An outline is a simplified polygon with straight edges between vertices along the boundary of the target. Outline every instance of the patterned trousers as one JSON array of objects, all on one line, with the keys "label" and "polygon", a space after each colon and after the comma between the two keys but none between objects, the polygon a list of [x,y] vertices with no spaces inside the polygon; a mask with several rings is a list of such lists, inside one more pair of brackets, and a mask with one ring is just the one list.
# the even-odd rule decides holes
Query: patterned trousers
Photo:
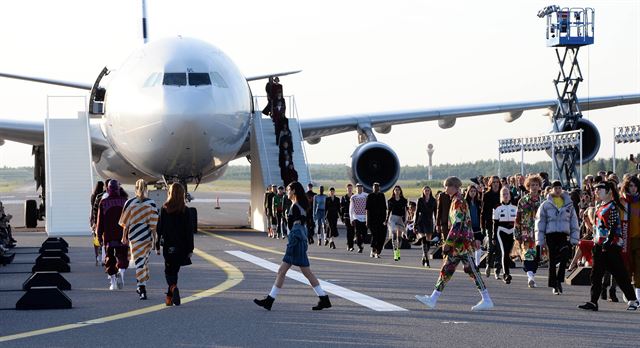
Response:
[{"label": "patterned trousers", "polygon": [[131,251],[132,257],[135,263],[136,271],[136,278],[138,285],[145,285],[146,281],[149,280],[149,272],[148,263],[149,257],[152,247],[152,242],[149,238],[148,240],[138,241],[131,241]]},{"label": "patterned trousers", "polygon": [[462,262],[464,267],[464,271],[473,279],[478,290],[483,291],[486,289],[485,285],[476,266],[471,253],[467,253],[463,254],[459,254],[454,256],[448,255],[446,256],[437,281],[435,287],[436,291],[442,291],[448,282],[452,277],[459,263]]}]

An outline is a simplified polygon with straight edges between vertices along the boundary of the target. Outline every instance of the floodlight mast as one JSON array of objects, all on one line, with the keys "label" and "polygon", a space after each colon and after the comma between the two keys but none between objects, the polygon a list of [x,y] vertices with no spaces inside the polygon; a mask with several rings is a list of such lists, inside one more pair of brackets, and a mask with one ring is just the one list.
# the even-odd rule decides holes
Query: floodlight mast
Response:
[{"label": "floodlight mast", "polygon": [[[553,132],[561,132],[574,131],[580,129],[580,122],[582,115],[578,102],[577,91],[580,83],[583,79],[577,57],[580,47],[594,43],[594,8],[562,8],[556,5],[552,5],[544,8],[538,12],[538,17],[547,19],[546,38],[547,46],[555,48],[557,60],[560,68],[557,77],[553,80],[557,96],[557,105],[552,119],[553,125]],[[552,163],[564,188],[574,188],[580,186],[581,179],[575,165],[582,162],[582,149],[575,147],[567,147],[555,151],[552,157]]]}]

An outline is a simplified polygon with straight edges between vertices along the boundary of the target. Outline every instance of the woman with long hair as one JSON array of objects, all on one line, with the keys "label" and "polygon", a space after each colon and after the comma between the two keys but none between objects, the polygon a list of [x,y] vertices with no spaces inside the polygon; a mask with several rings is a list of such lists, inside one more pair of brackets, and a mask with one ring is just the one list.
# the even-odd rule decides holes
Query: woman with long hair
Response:
[{"label": "woman with long hair", "polygon": [[594,186],[601,201],[596,210],[596,221],[594,234],[593,265],[591,273],[591,296],[590,301],[578,306],[579,309],[598,311],[597,301],[601,295],[602,281],[605,272],[609,271],[625,295],[628,301],[627,310],[637,310],[640,305],[638,301],[623,261],[621,252],[625,245],[619,211],[626,211],[620,199],[615,183],[606,181]]},{"label": "woman with long hair", "polygon": [[437,206],[437,203],[429,186],[424,186],[422,190],[422,195],[418,200],[416,209],[414,226],[417,240],[416,245],[421,244],[423,253],[422,260],[422,266],[430,267],[428,255],[428,251],[431,245],[434,229],[434,218]]},{"label": "woman with long hair", "polygon": [[387,240],[383,245],[387,243],[388,239],[391,239],[394,253],[394,261],[400,261],[400,240],[405,232],[407,209],[408,200],[404,197],[402,189],[399,185],[396,185],[393,190],[393,194],[387,203],[387,216],[386,221],[388,229],[388,235]]},{"label": "woman with long hair", "polygon": [[497,262],[500,256],[500,251],[497,243],[497,239],[493,232],[493,210],[499,206],[500,206],[500,191],[502,188],[501,179],[497,176],[493,176],[489,179],[487,191],[483,195],[482,201],[481,226],[488,238],[488,252],[486,262],[485,276],[489,277],[491,273],[491,268],[496,267],[496,278],[499,279],[501,270],[501,263]]},{"label": "woman with long hair", "polygon": [[143,179],[138,179],[135,185],[135,197],[128,200],[125,204],[119,223],[124,229],[122,244],[130,244],[131,255],[135,263],[136,270],[137,292],[141,300],[147,300],[146,283],[149,279],[149,273],[148,262],[150,253],[156,239],[156,228],[158,221],[158,210],[155,202],[151,199],[146,197],[147,185]]},{"label": "woman with long hair", "polygon": [[[474,235],[474,240],[478,241],[482,243],[484,239],[484,235],[483,235],[480,222],[481,218],[481,211],[482,203],[477,186],[472,184],[468,188],[465,195],[465,199],[468,205],[471,217],[472,227]],[[480,264],[480,258],[482,254],[482,250],[483,249],[479,248],[474,251],[474,260],[477,268]]]},{"label": "woman with long hair", "polygon": [[165,261],[165,276],[168,287],[165,302],[167,306],[175,305],[177,306],[181,304],[180,294],[177,286],[179,267],[191,264],[190,258],[194,248],[194,240],[193,233],[196,227],[192,225],[189,211],[185,203],[185,190],[181,183],[174,183],[169,186],[168,198],[161,209],[160,215],[157,227],[157,236],[156,249],[159,250],[159,245],[162,245],[162,251]]},{"label": "woman with long hair", "polygon": [[308,241],[306,222],[307,218],[306,214],[308,202],[304,189],[301,184],[296,181],[288,185],[287,190],[288,197],[293,203],[287,214],[287,219],[289,230],[288,241],[285,254],[277,274],[275,282],[269,294],[263,299],[254,299],[254,303],[270,311],[273,304],[284,283],[286,274],[293,265],[298,266],[313,288],[314,292],[319,296],[319,303],[311,309],[314,310],[321,310],[332,306],[328,296],[321,287],[318,280],[311,270],[309,260],[307,255]]}]

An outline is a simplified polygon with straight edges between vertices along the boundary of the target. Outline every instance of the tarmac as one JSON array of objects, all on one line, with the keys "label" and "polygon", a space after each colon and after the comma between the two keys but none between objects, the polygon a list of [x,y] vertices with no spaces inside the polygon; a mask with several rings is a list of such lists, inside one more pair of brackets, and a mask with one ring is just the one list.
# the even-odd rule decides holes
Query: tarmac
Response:
[{"label": "tarmac", "polygon": [[[68,237],[71,272],[62,274],[72,284],[72,290],[64,291],[73,302],[73,309],[19,311],[14,309],[16,301],[22,296],[21,285],[28,278],[38,248],[47,237],[45,233],[16,229],[15,237],[18,241],[14,263],[0,269],[0,347],[106,347],[110,346],[209,347],[402,347],[471,346],[522,347],[540,346],[559,347],[599,347],[638,346],[636,335],[640,322],[640,312],[627,312],[623,303],[600,302],[600,312],[584,312],[575,307],[588,299],[589,287],[564,285],[564,294],[556,297],[546,285],[546,268],[538,271],[538,288],[528,289],[526,276],[520,268],[513,269],[514,278],[510,286],[492,278],[484,278],[495,305],[494,310],[472,313],[470,309],[481,297],[460,266],[441,296],[436,309],[428,309],[415,299],[414,295],[430,294],[437,279],[441,260],[433,260],[430,268],[420,267],[421,251],[418,247],[402,250],[401,261],[393,261],[390,250],[384,250],[381,259],[370,259],[368,246],[363,254],[347,251],[345,233],[342,229],[335,250],[322,246],[309,246],[311,268],[329,292],[333,307],[320,311],[311,311],[318,299],[309,286],[288,277],[271,311],[256,306],[251,300],[266,296],[274,281],[274,269],[281,261],[287,240],[267,239],[264,233],[247,229],[216,227],[201,222],[201,231],[195,237],[196,252],[192,259],[193,265],[182,268],[178,281],[184,303],[178,307],[165,307],[164,302],[165,283],[162,257],[152,253],[150,261],[151,279],[148,284],[149,299],[141,302],[135,292],[134,270],[128,270],[123,290],[110,291],[103,268],[95,264],[93,248],[89,237]],[[232,208],[223,204],[221,210],[242,221],[245,207]],[[213,219],[217,211],[200,211],[201,220]]]}]

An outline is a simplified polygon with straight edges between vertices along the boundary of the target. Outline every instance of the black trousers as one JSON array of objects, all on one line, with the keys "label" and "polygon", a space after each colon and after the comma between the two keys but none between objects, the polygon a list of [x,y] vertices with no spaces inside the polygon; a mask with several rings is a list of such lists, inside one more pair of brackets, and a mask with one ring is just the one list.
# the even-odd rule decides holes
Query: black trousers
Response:
[{"label": "black trousers", "polygon": [[556,288],[559,283],[564,283],[566,266],[571,254],[571,246],[568,240],[568,234],[561,232],[557,232],[555,233],[548,233],[545,237],[549,255],[549,270],[548,287]]},{"label": "black trousers", "polygon": [[284,225],[283,212],[276,212],[275,214],[276,226],[276,230],[273,232],[277,235],[275,236],[280,236],[285,237],[286,233]]},{"label": "black trousers", "polygon": [[180,269],[181,265],[181,259],[180,257],[168,254],[164,254],[165,262],[165,278],[168,285],[169,286],[173,285],[177,285],[178,281],[178,273]]},{"label": "black trousers", "polygon": [[511,250],[513,249],[514,241],[513,234],[509,234],[498,230],[497,234],[498,242],[500,247],[500,251],[502,255],[501,262],[503,270],[505,275],[510,274],[510,268],[509,266],[511,261],[510,256]]},{"label": "black trousers", "polygon": [[355,233],[355,229],[350,222],[351,221],[347,221],[345,222],[347,237],[347,244],[348,248],[353,248],[354,246]]},{"label": "black trousers", "polygon": [[488,240],[488,249],[486,266],[489,268],[496,268],[496,272],[499,272],[502,268],[501,256],[500,247],[497,238],[497,234],[494,234],[492,230],[487,230]]},{"label": "black trousers", "polygon": [[386,228],[383,222],[373,222],[368,226],[372,233],[371,246],[372,250],[373,248],[374,253],[380,254],[383,248],[386,237]]},{"label": "black trousers", "polygon": [[367,234],[367,228],[366,223],[358,220],[355,220],[355,239],[356,243],[359,248],[362,248],[364,239],[366,234]]},{"label": "black trousers", "polygon": [[327,220],[329,229],[329,233],[327,237],[328,238],[337,237],[338,233],[338,229],[337,224],[338,217],[337,216],[335,217],[328,217]]},{"label": "black trousers", "polygon": [[605,250],[599,245],[595,245],[593,249],[593,264],[591,272],[591,302],[596,304],[601,294],[602,288],[602,279],[607,270],[615,280],[622,291],[628,300],[632,301],[636,300],[636,296],[630,281],[629,276],[622,259],[620,247],[610,246]]}]

